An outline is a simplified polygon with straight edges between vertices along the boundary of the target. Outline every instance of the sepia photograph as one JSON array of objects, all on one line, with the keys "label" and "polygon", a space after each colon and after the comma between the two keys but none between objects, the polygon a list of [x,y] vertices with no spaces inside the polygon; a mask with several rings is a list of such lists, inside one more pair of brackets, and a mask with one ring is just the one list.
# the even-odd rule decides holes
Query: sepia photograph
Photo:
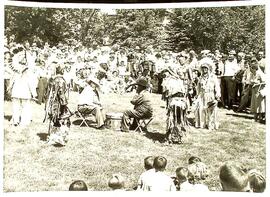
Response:
[{"label": "sepia photograph", "polygon": [[3,55],[3,160],[3,193],[24,192],[102,191],[205,192],[243,192],[264,193],[266,188],[266,80],[266,4],[255,1],[234,3],[229,2],[201,3],[150,4],[146,5],[134,4],[109,6],[96,4],[59,4],[4,1],[4,42],[1,46]]}]

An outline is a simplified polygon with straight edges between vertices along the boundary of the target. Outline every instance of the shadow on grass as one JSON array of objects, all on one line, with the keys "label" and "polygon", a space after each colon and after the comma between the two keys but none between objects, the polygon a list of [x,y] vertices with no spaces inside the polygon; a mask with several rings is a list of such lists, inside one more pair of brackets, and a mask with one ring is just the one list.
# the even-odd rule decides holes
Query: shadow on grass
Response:
[{"label": "shadow on grass", "polygon": [[190,126],[195,126],[195,118],[193,118],[187,117],[188,123]]},{"label": "shadow on grass", "polygon": [[146,137],[154,141],[157,141],[161,143],[164,143],[166,141],[165,137],[166,139],[166,134],[163,134],[155,132],[155,133],[153,132],[145,131],[145,137]]},{"label": "shadow on grass", "polygon": [[[96,123],[96,122],[92,120],[86,119],[85,122],[91,127],[95,127],[92,125]],[[79,126],[83,121],[84,120],[76,120],[71,123],[74,125],[75,125]],[[84,122],[81,126],[87,127],[87,126]]]},{"label": "shadow on grass", "polygon": [[12,116],[13,115],[4,115],[4,119],[8,120],[9,122],[11,120]]},{"label": "shadow on grass", "polygon": [[226,113],[226,115],[230,115],[236,117],[248,119],[253,119],[253,116],[248,115],[244,114],[236,114],[230,113]]},{"label": "shadow on grass", "polygon": [[52,146],[60,148],[65,146],[60,144],[59,144],[55,144]]},{"label": "shadow on grass", "polygon": [[47,141],[48,133],[37,133],[37,134],[39,137],[41,141]]}]

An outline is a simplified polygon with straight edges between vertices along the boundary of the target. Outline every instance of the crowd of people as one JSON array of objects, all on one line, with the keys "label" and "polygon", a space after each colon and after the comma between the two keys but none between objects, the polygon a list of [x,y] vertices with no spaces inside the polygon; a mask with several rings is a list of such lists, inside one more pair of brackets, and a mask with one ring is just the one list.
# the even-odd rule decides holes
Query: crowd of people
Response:
[{"label": "crowd of people", "polygon": [[[139,176],[137,184],[134,188],[126,188],[125,184],[126,180],[120,173],[111,175],[113,176],[108,181],[109,188],[114,191],[153,191],[191,191],[204,192],[211,191],[206,183],[210,173],[208,166],[198,157],[194,156],[190,157],[187,163],[187,166],[178,167],[175,171],[175,175],[171,176],[166,172],[167,160],[165,157],[161,156],[153,157],[155,156],[149,156],[144,159],[144,167],[145,171]],[[230,161],[223,164],[220,168],[218,177],[221,186],[211,190],[216,191],[245,192],[263,193],[266,186],[266,181],[263,175],[257,170],[252,168],[248,169],[239,163]],[[76,180],[69,186],[69,191],[88,191],[87,184],[82,180]]]},{"label": "crowd of people", "polygon": [[[150,98],[153,93],[162,94],[162,99],[166,101],[167,117],[167,140],[171,143],[181,143],[182,135],[190,126],[186,116],[192,111],[195,117],[195,128],[219,129],[219,123],[217,113],[218,106],[239,112],[247,111],[253,114],[255,121],[265,122],[265,98],[266,94],[265,87],[265,63],[264,54],[261,50],[257,53],[250,52],[246,53],[232,50],[225,54],[217,50],[213,52],[204,50],[197,54],[194,50],[186,49],[177,53],[167,50],[155,49],[152,45],[143,50],[139,47],[127,48],[116,45],[110,46],[105,43],[101,46],[94,42],[91,47],[86,47],[79,43],[73,45],[60,43],[53,47],[46,43],[42,47],[26,41],[22,44],[11,42],[5,44],[5,100],[12,100],[13,106],[12,124],[15,126],[31,124],[31,100],[35,100],[39,104],[45,103],[47,109],[49,98],[51,108],[49,115],[53,127],[59,127],[63,133],[62,125],[67,131],[70,126],[70,121],[65,118],[72,115],[67,106],[70,90],[80,93],[78,105],[79,111],[85,113],[93,113],[96,117],[98,129],[103,129],[105,125],[105,117],[100,99],[101,94],[115,93],[120,95],[126,92],[136,91],[136,95],[131,102],[134,106],[134,110],[126,110],[123,115],[121,126],[121,131],[128,131],[132,127],[136,127],[137,120],[131,124],[130,119],[144,119],[154,116]],[[61,139],[61,145],[66,140]]]}]

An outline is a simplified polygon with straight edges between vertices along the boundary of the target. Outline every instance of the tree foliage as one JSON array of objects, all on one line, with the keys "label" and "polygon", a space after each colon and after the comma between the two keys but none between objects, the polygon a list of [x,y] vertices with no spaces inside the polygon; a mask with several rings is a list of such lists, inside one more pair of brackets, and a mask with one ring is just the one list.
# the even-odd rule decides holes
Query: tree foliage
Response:
[{"label": "tree foliage", "polygon": [[109,37],[111,44],[117,44],[121,46],[133,47],[138,46],[145,48],[150,45],[162,49],[170,49],[176,51],[180,51],[187,48],[192,48],[196,50],[207,49],[213,50],[218,49],[224,51],[232,49],[243,51],[264,49],[265,41],[265,6],[222,7],[208,8],[189,8],[167,9],[145,9],[129,10],[125,9],[117,10],[116,16],[100,12],[98,9],[35,8],[7,6],[5,8],[5,34],[9,40],[10,36],[14,36],[16,42],[22,42],[27,39],[30,42],[37,42],[41,45],[47,42],[52,45],[56,45],[60,42],[67,43],[74,43],[79,42],[86,46],[91,46],[93,42],[97,42],[101,44],[104,37]]},{"label": "tree foliage", "polygon": [[247,6],[243,7],[234,7],[212,8],[200,8],[176,9],[174,13],[170,16],[171,23],[168,27],[167,26],[170,40],[169,45],[172,49],[180,50],[187,47],[194,48],[198,50],[203,49],[208,49],[213,50],[218,49],[223,51],[227,51],[231,49],[236,49],[239,51],[244,51],[252,49],[258,50],[262,48],[264,50],[265,28],[265,10],[264,6]]}]

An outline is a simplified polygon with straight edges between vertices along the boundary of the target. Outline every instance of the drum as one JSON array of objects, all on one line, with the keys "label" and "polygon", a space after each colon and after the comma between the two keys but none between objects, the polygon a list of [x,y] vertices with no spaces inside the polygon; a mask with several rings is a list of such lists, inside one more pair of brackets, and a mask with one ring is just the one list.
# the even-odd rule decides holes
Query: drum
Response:
[{"label": "drum", "polygon": [[117,131],[121,131],[120,126],[121,128],[121,122],[123,115],[123,113],[117,112],[109,112],[111,113],[107,113],[106,116],[106,123],[105,123],[107,127],[113,130]]}]

